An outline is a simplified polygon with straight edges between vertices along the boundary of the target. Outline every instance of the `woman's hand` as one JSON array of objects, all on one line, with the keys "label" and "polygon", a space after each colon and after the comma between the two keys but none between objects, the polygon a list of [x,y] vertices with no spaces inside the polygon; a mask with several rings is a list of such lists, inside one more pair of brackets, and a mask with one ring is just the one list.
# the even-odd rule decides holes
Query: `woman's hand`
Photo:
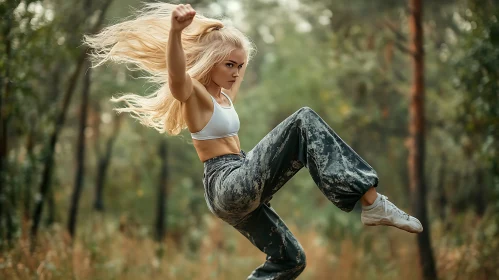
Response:
[{"label": "woman's hand", "polygon": [[179,4],[173,11],[171,17],[171,29],[178,32],[182,31],[184,29],[192,23],[193,19],[196,14],[196,11],[192,8],[190,4],[185,4],[187,5]]}]

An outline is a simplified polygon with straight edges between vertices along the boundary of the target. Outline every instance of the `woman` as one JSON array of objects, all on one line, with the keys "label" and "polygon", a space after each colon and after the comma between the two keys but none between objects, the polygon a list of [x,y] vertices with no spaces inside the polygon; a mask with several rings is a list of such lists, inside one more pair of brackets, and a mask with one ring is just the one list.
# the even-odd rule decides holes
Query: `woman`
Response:
[{"label": "woman", "polygon": [[108,60],[130,62],[151,73],[150,79],[162,86],[153,94],[145,97],[129,94],[111,100],[125,102],[128,107],[116,109],[120,112],[129,112],[143,124],[174,135],[186,127],[190,131],[196,151],[204,165],[204,176],[205,198],[210,211],[239,231],[263,252],[267,254],[266,262],[255,270],[247,279],[294,279],[304,270],[306,262],[302,247],[268,203],[274,194],[295,174],[303,167],[307,167],[313,179],[324,195],[340,209],[349,212],[360,199],[362,206],[361,220],[366,226],[389,225],[414,233],[423,231],[419,221],[400,210],[374,189],[378,183],[377,175],[373,168],[359,156],[310,108],[304,107],[287,118],[270,132],[247,154],[241,151],[238,135],[239,119],[232,103],[236,96],[244,75],[245,70],[254,50],[248,38],[235,28],[220,21],[199,16],[190,5],[175,5],[157,3],[147,5],[136,18],[107,28],[97,35],[86,38],[86,43],[95,50],[92,57],[100,64]]}]

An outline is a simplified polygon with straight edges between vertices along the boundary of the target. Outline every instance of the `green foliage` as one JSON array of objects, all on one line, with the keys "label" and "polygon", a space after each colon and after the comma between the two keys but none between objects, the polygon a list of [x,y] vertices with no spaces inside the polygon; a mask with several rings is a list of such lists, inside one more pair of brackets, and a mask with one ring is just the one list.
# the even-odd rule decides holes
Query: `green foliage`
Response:
[{"label": "green foliage", "polygon": [[497,16],[499,9],[496,4],[473,1],[468,1],[468,7],[464,9],[461,14],[462,19],[460,24],[464,34],[462,42],[463,53],[455,60],[456,72],[455,86],[465,93],[461,105],[461,117],[471,142],[469,149],[477,150],[481,157],[491,162],[496,176],[499,176],[499,94],[499,22]]},{"label": "green foliage", "polygon": [[[409,36],[406,4],[402,1],[289,1],[192,1],[206,15],[227,15],[251,37],[259,51],[251,63],[235,105],[241,120],[240,138],[243,149],[247,152],[278,123],[303,106],[311,106],[348,143],[377,170],[380,178],[379,190],[404,207],[408,205],[406,136],[408,123],[408,96],[412,80],[407,43]],[[103,151],[117,121],[110,98],[123,92],[150,94],[155,86],[145,83],[123,65],[110,64],[93,70],[89,118],[86,132],[87,150],[85,184],[79,219],[80,238],[95,276],[103,278],[135,279],[139,276],[196,277],[236,279],[264,259],[250,250],[253,257],[241,255],[251,247],[227,225],[215,221],[204,202],[202,179],[203,165],[198,158],[187,131],[176,137],[161,135],[124,115],[113,151],[104,189],[105,212],[101,217],[92,209],[98,157]],[[437,229],[433,236],[442,277],[459,274],[455,259],[469,261],[465,275],[487,272],[494,276],[493,262],[497,257],[497,218],[499,183],[489,172],[498,166],[498,118],[499,66],[497,8],[474,2],[441,1],[426,3],[424,16],[427,137],[427,176],[431,224]],[[54,128],[54,120],[81,46],[82,35],[95,19],[100,1],[93,1],[91,15],[85,13],[81,2],[52,0],[48,1],[0,1],[0,15],[9,15],[13,25],[0,45],[0,68],[3,79],[8,68],[12,88],[3,108],[9,117],[8,188],[2,198],[13,205],[12,224],[20,237],[24,204],[33,205],[46,152],[47,137]],[[369,274],[375,279],[400,278],[411,275],[415,248],[406,235],[391,239],[391,229],[367,230],[361,226],[358,210],[346,214],[331,205],[316,187],[307,170],[303,169],[274,196],[271,204],[301,238],[301,242],[314,250],[311,254],[334,269],[350,265],[366,268],[357,274],[338,274],[339,279],[360,278]],[[75,97],[68,113],[68,119],[57,144],[52,189],[56,205],[55,224],[41,231],[50,236],[66,220],[70,191],[74,182],[74,159],[77,131],[79,98]],[[161,160],[158,156],[158,142],[166,137],[169,170],[166,227],[168,243],[155,246],[152,241]],[[107,23],[118,22],[140,5],[138,0],[119,0],[110,7]],[[62,279],[75,276],[71,262],[46,260],[40,268]],[[12,3],[42,6],[43,16],[27,9],[12,13]],[[53,248],[68,255],[61,239],[48,239],[47,253]],[[481,220],[471,210],[483,201],[486,211]],[[5,51],[4,39],[11,38],[13,50],[9,57]],[[310,271],[303,279],[323,279]],[[149,261],[141,262],[134,259],[135,252]],[[1,28],[6,31],[8,21],[2,20]],[[32,138],[32,148],[27,144],[29,134]],[[228,259],[233,267],[227,274]],[[474,222],[477,229],[465,226]],[[482,190],[486,200],[479,200]],[[320,247],[328,252],[321,256]],[[209,275],[202,268],[210,268]]]}]

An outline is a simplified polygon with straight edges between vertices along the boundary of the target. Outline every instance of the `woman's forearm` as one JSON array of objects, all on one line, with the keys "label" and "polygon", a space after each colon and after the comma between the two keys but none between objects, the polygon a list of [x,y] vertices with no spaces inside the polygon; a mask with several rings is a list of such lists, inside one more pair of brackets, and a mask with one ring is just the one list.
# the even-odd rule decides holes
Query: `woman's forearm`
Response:
[{"label": "woman's forearm", "polygon": [[169,83],[183,83],[185,79],[186,71],[186,64],[184,51],[182,46],[181,37],[181,31],[176,31],[172,30],[169,34],[168,44],[167,49],[167,66],[169,77]]},{"label": "woman's forearm", "polygon": [[185,56],[181,41],[181,31],[175,31],[170,31],[166,55],[167,57],[168,79],[168,83],[170,91],[175,98],[180,101],[184,102],[189,99],[193,91],[193,87],[191,78],[186,72],[186,63]]}]

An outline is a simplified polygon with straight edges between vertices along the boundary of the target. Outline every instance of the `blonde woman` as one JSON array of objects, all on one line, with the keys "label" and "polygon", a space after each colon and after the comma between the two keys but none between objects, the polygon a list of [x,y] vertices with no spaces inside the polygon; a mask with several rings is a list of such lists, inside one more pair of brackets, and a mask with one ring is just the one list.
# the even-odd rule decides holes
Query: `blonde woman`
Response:
[{"label": "blonde woman", "polygon": [[133,19],[111,26],[94,36],[85,37],[87,44],[94,50],[93,57],[98,65],[109,60],[131,63],[151,74],[149,78],[161,86],[154,94],[144,97],[131,93],[112,100],[117,102],[124,101],[127,107],[116,109],[120,112],[129,112],[143,124],[175,136],[185,127],[190,131],[196,151],[204,165],[204,189],[206,202],[210,211],[242,233],[253,244],[267,255],[265,263],[252,272],[248,279],[294,279],[304,270],[306,261],[302,247],[268,203],[274,194],[303,167],[308,168],[311,176],[321,191],[334,205],[347,212],[352,210],[357,201],[361,201],[363,210],[360,218],[365,225],[389,225],[414,233],[422,232],[423,228],[418,220],[402,211],[375,190],[379,180],[374,169],[357,154],[310,108],[304,107],[287,118],[270,132],[248,154],[241,150],[238,135],[240,123],[233,104],[254,49],[249,39],[235,28],[221,21],[200,16],[190,5],[175,5],[157,3],[149,4]]}]

